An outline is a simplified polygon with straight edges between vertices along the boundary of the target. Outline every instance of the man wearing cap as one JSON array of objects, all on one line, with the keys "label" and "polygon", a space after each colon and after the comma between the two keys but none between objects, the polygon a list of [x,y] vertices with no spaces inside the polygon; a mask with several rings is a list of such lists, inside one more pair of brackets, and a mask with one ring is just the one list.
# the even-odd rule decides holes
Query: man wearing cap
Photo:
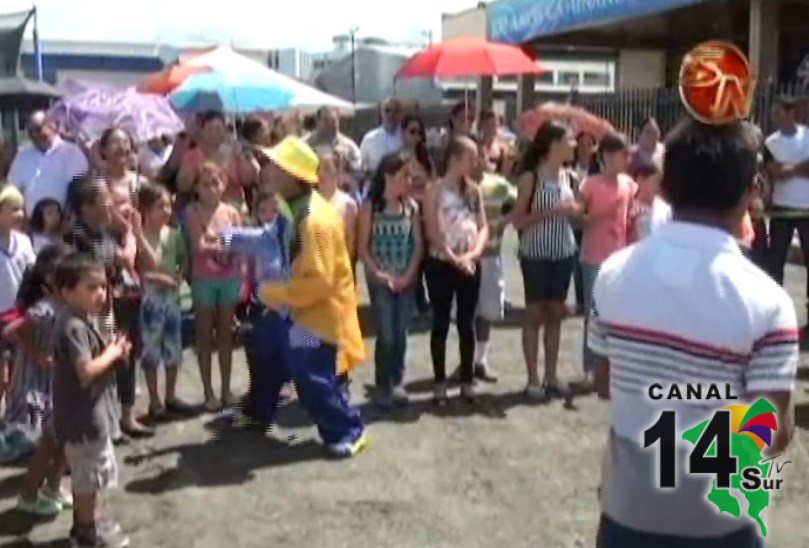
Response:
[{"label": "man wearing cap", "polygon": [[365,349],[359,326],[352,268],[344,237],[342,221],[334,210],[315,190],[318,179],[318,159],[313,150],[300,138],[289,136],[275,147],[265,151],[271,162],[271,186],[289,206],[292,217],[280,248],[289,271],[287,280],[266,280],[260,286],[259,297],[266,306],[283,314],[288,312],[291,319],[282,367],[271,367],[269,392],[275,405],[284,382],[291,378],[296,384],[299,399],[311,415],[330,454],[337,457],[351,457],[364,448],[366,441],[363,422],[357,409],[351,406],[337,379],[337,375],[346,372],[365,359]]}]

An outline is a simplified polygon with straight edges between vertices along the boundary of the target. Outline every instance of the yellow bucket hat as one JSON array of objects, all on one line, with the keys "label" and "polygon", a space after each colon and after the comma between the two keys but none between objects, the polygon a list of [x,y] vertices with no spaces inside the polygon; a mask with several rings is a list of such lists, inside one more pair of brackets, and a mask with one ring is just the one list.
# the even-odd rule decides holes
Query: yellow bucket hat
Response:
[{"label": "yellow bucket hat", "polygon": [[274,147],[259,149],[265,156],[289,174],[303,181],[313,185],[318,183],[318,175],[319,161],[317,155],[307,143],[298,137],[289,135]]}]

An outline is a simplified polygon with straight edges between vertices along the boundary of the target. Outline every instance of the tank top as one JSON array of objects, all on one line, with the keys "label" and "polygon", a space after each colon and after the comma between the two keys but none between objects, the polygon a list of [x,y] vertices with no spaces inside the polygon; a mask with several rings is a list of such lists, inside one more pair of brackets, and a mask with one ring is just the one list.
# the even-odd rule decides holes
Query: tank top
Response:
[{"label": "tank top", "polygon": [[[242,276],[241,262],[235,254],[227,252],[216,253],[204,252],[197,250],[193,252],[192,261],[192,274],[195,279],[211,279],[234,278]],[[187,221],[200,223],[199,215],[198,204],[194,203],[189,206],[197,208],[193,217]],[[217,235],[225,229],[233,225],[231,224],[213,227]],[[203,233],[209,230],[207,226],[201,226],[200,229]],[[217,213],[220,211],[224,204],[220,204]]]},{"label": "tank top", "polygon": [[[575,255],[577,248],[571,222],[566,218],[550,218],[539,222],[521,231],[519,242],[520,257],[528,259],[563,260]],[[569,172],[562,170],[558,181],[538,181],[536,172],[534,176],[536,181],[531,203],[531,213],[537,213],[546,212],[562,202],[574,200],[574,194],[570,184]]]},{"label": "tank top", "polygon": [[413,207],[403,203],[403,211],[399,213],[393,213],[384,211],[372,211],[372,220],[370,248],[376,262],[382,270],[391,274],[400,275],[404,274],[408,267],[415,248],[413,236]]},{"label": "tank top", "polygon": [[[470,204],[468,199],[461,194],[459,189],[440,183],[441,187],[437,199],[437,207],[438,227],[448,247],[457,255],[468,253],[475,245],[478,235],[477,215],[474,207]],[[437,249],[431,246],[430,255],[436,258],[444,260],[448,259],[442,249]]]}]

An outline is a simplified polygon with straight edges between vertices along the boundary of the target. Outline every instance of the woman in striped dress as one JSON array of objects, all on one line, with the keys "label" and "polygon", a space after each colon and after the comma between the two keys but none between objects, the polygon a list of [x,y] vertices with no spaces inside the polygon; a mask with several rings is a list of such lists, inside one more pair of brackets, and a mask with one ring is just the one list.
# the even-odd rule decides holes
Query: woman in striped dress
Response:
[{"label": "woman in striped dress", "polygon": [[[533,399],[542,399],[548,396],[559,395],[557,368],[562,321],[567,315],[566,299],[577,251],[573,230],[570,220],[578,214],[578,209],[570,182],[570,174],[563,166],[572,160],[576,142],[569,128],[557,122],[548,121],[540,127],[524,156],[517,203],[514,214],[514,225],[520,232],[519,250],[525,290],[526,312],[522,333],[523,351],[527,369],[528,381],[525,394]],[[539,333],[544,326],[543,343],[545,354],[545,383],[540,384],[538,373]]]},{"label": "woman in striped dress", "polygon": [[417,285],[420,281],[423,244],[418,208],[409,195],[411,183],[411,156],[406,151],[385,155],[372,180],[369,196],[360,213],[359,232],[359,255],[365,266],[373,316],[377,332],[375,354],[376,404],[384,409],[396,404],[407,404],[408,397],[402,385],[405,369],[407,334],[415,305]]}]

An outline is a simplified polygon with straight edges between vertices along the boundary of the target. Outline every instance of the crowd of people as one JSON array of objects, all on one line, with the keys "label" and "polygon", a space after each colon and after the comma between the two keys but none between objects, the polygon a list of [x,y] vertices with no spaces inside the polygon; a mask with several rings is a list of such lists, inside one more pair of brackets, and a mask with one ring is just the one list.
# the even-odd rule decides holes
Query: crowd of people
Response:
[{"label": "crowd of people", "polygon": [[[0,194],[0,304],[3,350],[0,398],[5,401],[0,438],[0,460],[13,461],[31,454],[20,510],[46,516],[73,507],[72,539],[79,546],[124,546],[121,528],[100,512],[97,495],[116,482],[115,444],[154,435],[154,426],[167,416],[192,414],[195,408],[176,394],[183,347],[181,289],[190,286],[204,411],[236,407],[235,427],[267,430],[281,400],[295,395],[311,416],[330,455],[351,458],[366,445],[365,427],[348,391],[353,368],[366,358],[356,313],[356,265],[364,266],[375,329],[375,404],[385,411],[409,401],[405,386],[409,324],[418,310],[431,309],[430,352],[434,375],[433,403],[444,406],[450,398],[445,349],[454,311],[458,334],[460,399],[473,404],[477,381],[497,382],[497,373],[488,357],[494,324],[505,317],[505,280],[502,239],[509,224],[518,232],[526,311],[522,333],[527,399],[544,400],[572,393],[608,392],[605,380],[611,372],[615,402],[609,481],[603,486],[606,536],[624,539],[651,526],[620,497],[635,480],[625,475],[650,463],[627,442],[640,424],[634,415],[653,412],[637,393],[641,345],[665,367],[673,358],[659,355],[660,338],[620,330],[640,314],[639,323],[671,320],[666,310],[711,308],[710,315],[689,317],[694,340],[754,354],[746,373],[729,377],[742,391],[771,393],[779,403],[794,371],[793,324],[781,292],[737,253],[740,248],[779,282],[794,230],[809,252],[806,219],[793,213],[809,208],[809,140],[791,99],[779,100],[773,114],[778,131],[765,140],[748,124],[720,130],[686,123],[664,145],[655,119],[644,120],[637,146],[615,132],[598,139],[556,120],[543,123],[519,159],[493,112],[475,112],[464,103],[453,109],[439,152],[429,149],[424,121],[392,98],[381,105],[381,123],[357,144],[340,130],[338,113],[320,108],[310,134],[253,116],[240,122],[238,143],[232,139],[223,113],[203,112],[184,135],[137,144],[122,128],[109,128],[97,142],[83,148],[60,137],[44,113],[31,115],[27,128],[32,144],[15,155]],[[586,334],[581,358],[582,378],[570,387],[561,385],[557,372],[562,324],[575,314],[585,314]],[[234,325],[244,324],[251,388],[241,400],[231,389]],[[147,422],[136,415],[137,363],[143,369],[149,401]],[[721,302],[694,280],[702,273],[726,285]],[[691,304],[665,300],[683,285],[694,284]],[[755,320],[754,330],[733,329],[731,317]],[[212,358],[215,349],[220,373],[219,392],[214,389]],[[707,523],[704,534],[727,533],[727,524]],[[733,256],[713,266],[708,257],[719,249]],[[771,203],[775,215],[769,224],[762,221],[763,205]],[[67,469],[71,474],[72,495],[60,487]],[[576,306],[566,304],[571,280],[576,288]],[[693,515],[685,523],[705,523],[706,518]],[[166,373],[163,394],[158,381],[161,368]],[[747,349],[744,336],[757,335]]]}]

